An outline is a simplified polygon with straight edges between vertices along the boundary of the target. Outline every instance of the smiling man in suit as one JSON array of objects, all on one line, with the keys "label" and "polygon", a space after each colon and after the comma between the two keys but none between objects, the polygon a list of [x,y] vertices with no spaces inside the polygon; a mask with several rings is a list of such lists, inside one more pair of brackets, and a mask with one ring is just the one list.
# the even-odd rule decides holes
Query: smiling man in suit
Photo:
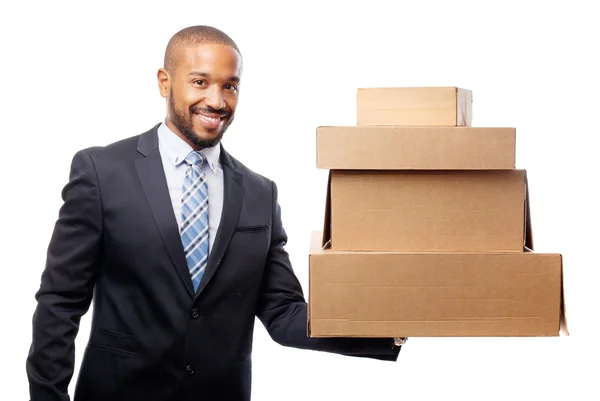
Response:
[{"label": "smiling man in suit", "polygon": [[253,172],[225,151],[220,140],[233,120],[238,98],[243,56],[233,41],[223,32],[209,26],[193,26],[174,34],[166,49],[164,65],[157,73],[159,92],[167,101],[167,118],[146,132],[103,147],[94,147],[78,151],[72,161],[70,178],[62,193],[64,202],[51,239],[33,320],[33,339],[26,365],[32,401],[69,401],[68,390],[74,367],[74,342],[81,318],[94,299],[93,320],[74,395],[74,401],[150,400],[154,401],[249,400],[251,392],[251,352],[255,317],[259,318],[274,341],[284,346],[385,360],[396,360],[400,347],[391,339],[307,338],[307,308],[303,293],[284,248],[287,238],[282,224],[275,183]]}]

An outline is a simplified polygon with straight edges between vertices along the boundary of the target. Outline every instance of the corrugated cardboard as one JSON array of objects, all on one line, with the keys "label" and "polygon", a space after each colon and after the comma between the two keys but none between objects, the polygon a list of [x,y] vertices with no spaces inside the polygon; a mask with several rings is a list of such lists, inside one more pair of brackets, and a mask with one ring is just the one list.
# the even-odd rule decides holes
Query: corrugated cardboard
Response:
[{"label": "corrugated cardboard", "polygon": [[452,127],[413,127],[391,126],[320,126],[316,131],[317,168],[330,169],[356,169],[369,170],[402,169],[434,169],[449,170],[472,169],[515,169],[516,128]]},{"label": "corrugated cardboard", "polygon": [[431,252],[442,251],[523,252],[524,247],[533,249],[530,220],[526,170],[513,170],[401,171],[330,170],[328,181],[323,244],[331,238],[331,249],[336,250]]},{"label": "corrugated cardboard", "polygon": [[321,233],[314,233],[309,256],[309,288],[308,335],[312,337],[390,337],[527,336],[558,336],[561,330],[568,335],[564,310],[561,255],[530,252],[512,253],[459,253],[347,252],[321,248]]},{"label": "corrugated cardboard", "polygon": [[356,97],[357,113],[357,125],[402,125],[425,126],[471,126],[472,120],[472,91],[455,87],[385,87],[383,88],[358,88]]}]

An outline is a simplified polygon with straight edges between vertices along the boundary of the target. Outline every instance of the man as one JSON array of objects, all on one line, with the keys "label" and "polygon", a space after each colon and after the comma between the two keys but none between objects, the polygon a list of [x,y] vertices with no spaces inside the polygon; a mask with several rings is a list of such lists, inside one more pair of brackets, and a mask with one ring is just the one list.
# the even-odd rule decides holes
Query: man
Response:
[{"label": "man", "polygon": [[226,34],[212,27],[194,25],[175,34],[167,46],[163,68],[158,71],[159,94],[167,99],[167,119],[146,132],[110,145],[81,150],[73,157],[70,178],[62,193],[64,202],[50,243],[33,321],[33,339],[27,362],[31,401],[69,401],[67,390],[74,368],[74,342],[80,320],[94,299],[93,320],[74,395],[76,401],[149,400],[153,401],[222,400],[249,400],[251,391],[251,354],[254,322],[257,315],[275,341],[284,346],[395,361],[401,348],[390,339],[314,339],[306,336],[307,310],[303,293],[284,248],[287,238],[282,224],[275,183],[253,172],[225,151],[220,141],[228,126],[232,123],[238,99],[243,57],[236,45]]}]

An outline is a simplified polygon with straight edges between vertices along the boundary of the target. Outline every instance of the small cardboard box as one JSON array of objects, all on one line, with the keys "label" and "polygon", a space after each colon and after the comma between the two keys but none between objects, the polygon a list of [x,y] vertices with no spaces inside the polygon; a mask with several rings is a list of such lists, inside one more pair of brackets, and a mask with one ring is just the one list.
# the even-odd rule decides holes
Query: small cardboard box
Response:
[{"label": "small cardboard box", "polygon": [[310,337],[485,337],[558,336],[561,330],[568,336],[564,311],[562,269],[562,255],[530,252],[512,253],[444,252],[432,253],[388,252],[358,252],[336,251],[321,246],[322,233],[314,233],[309,254],[309,284],[308,333]]},{"label": "small cardboard box", "polygon": [[330,169],[386,170],[409,169],[427,170],[432,169],[449,170],[472,169],[515,169],[516,128],[452,127],[349,126],[321,126],[316,129],[316,151],[317,168]]},{"label": "small cardboard box", "polygon": [[324,240],[331,240],[330,246],[334,250],[360,251],[447,252],[523,252],[524,247],[533,249],[530,220],[526,170],[463,170],[453,171],[439,170],[417,171],[401,170],[379,171],[345,170],[330,170],[328,182],[324,224]]},{"label": "small cardboard box", "polygon": [[357,125],[401,125],[424,126],[471,126],[472,120],[472,90],[453,87],[384,87],[382,88],[358,88],[356,97]]}]

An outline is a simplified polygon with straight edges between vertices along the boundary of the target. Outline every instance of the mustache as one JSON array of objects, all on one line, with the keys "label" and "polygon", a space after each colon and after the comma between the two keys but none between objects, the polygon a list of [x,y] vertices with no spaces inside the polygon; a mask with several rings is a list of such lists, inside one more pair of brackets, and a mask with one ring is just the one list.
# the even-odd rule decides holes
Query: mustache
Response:
[{"label": "mustache", "polygon": [[191,112],[194,113],[200,113],[215,114],[221,116],[225,116],[229,115],[229,112],[222,110],[215,109],[209,106],[210,107],[203,107],[195,106],[190,108]]}]

